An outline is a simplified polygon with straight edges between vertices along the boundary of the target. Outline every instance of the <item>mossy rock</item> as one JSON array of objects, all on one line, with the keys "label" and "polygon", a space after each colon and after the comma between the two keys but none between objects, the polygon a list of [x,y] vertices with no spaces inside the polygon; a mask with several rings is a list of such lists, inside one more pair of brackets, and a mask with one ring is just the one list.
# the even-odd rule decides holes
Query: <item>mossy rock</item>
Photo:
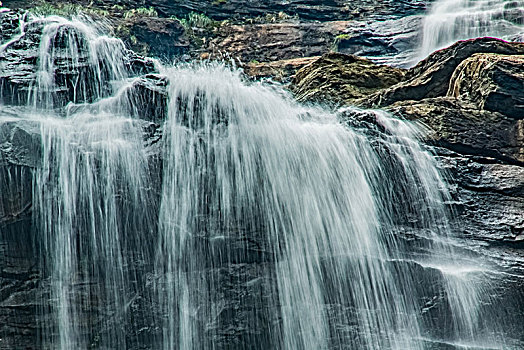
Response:
[{"label": "mossy rock", "polygon": [[297,72],[292,84],[292,90],[300,101],[318,102],[323,101],[333,102],[337,104],[353,104],[374,92],[393,86],[402,80],[405,74],[406,70],[376,64],[368,60],[356,56],[337,53],[328,53]]}]

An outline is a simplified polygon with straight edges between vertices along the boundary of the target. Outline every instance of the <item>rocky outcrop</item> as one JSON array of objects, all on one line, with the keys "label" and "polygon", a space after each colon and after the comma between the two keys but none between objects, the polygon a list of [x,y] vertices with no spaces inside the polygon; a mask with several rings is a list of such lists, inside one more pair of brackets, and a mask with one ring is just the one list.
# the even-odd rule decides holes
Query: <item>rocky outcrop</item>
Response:
[{"label": "rocky outcrop", "polygon": [[[40,96],[32,93],[32,88],[38,84],[37,73],[40,68],[38,59],[42,30],[49,20],[35,20],[25,25],[23,34],[8,37],[0,51],[0,82],[1,102],[5,104],[23,105],[28,104],[30,97],[35,104],[48,102],[57,107],[62,107],[71,102],[78,103],[89,102],[98,97],[94,90],[99,88],[102,92],[110,89],[106,82],[99,86],[95,84],[84,84],[80,90],[78,82],[91,81],[99,74],[89,62],[90,56],[80,49],[77,57],[70,57],[62,58],[57,52],[52,63],[54,71],[54,91],[47,91],[45,95]],[[156,71],[152,61],[139,56],[134,51],[126,50],[122,63],[131,73],[139,75]],[[63,33],[59,33],[54,40],[55,51],[63,50],[60,41],[70,34],[82,37],[78,33],[74,34],[75,29],[66,28]],[[0,14],[0,26],[5,22],[10,23],[13,17],[19,14],[8,11]],[[82,39],[78,39],[78,44],[81,49],[88,44]],[[100,74],[107,74],[106,67],[100,67]],[[45,101],[48,95],[50,101]]]},{"label": "rocky outcrop", "polygon": [[520,165],[509,164],[492,158],[465,154],[456,152],[450,152],[448,148],[436,148],[442,165],[450,174],[455,184],[455,194],[457,201],[455,209],[460,218],[459,222],[460,228],[468,240],[467,244],[475,245],[489,243],[490,251],[499,259],[505,255],[509,259],[516,259],[516,266],[523,274],[524,249],[524,222],[522,214],[524,210],[524,167]]},{"label": "rocky outcrop", "polygon": [[364,20],[316,22],[306,22],[285,15],[275,18],[276,24],[265,19],[260,23],[250,23],[232,24],[227,21],[220,24],[201,46],[199,50],[208,53],[214,58],[237,58],[244,62],[256,61],[261,62],[268,62],[324,55],[328,51],[333,51],[365,57],[369,57],[378,62],[383,62],[397,66],[403,66],[410,65],[414,55],[414,44],[420,40],[421,16],[413,16],[380,22]]},{"label": "rocky outcrop", "polygon": [[368,96],[373,93],[396,84],[404,78],[405,71],[387,66],[383,65],[377,65],[368,60],[360,58],[356,56],[332,53],[323,56],[297,72],[292,84],[292,89],[299,100],[320,102],[331,101],[338,103],[344,103],[351,104],[358,100]]},{"label": "rocky outcrop", "polygon": [[[189,54],[194,58],[203,53],[212,54],[214,58],[235,58],[245,62],[256,61],[265,62],[321,55],[332,48],[345,53],[376,57],[400,65],[406,65],[420,28],[420,16],[411,16],[422,13],[427,5],[425,1],[413,0],[399,2],[391,0],[385,1],[370,0],[351,2],[339,0],[321,1],[306,0],[251,2],[240,0],[201,1],[183,0],[171,1],[157,0],[149,2],[132,0],[112,1],[99,0],[95,1],[79,0],[68,2],[61,0],[31,2],[12,0],[3,3],[12,8],[36,8],[49,14],[54,12],[65,15],[82,12],[112,25],[115,34],[123,39],[128,47],[144,55],[158,57],[169,61]],[[191,18],[196,16],[207,23],[213,23],[217,28],[210,31],[206,24],[196,23]]]},{"label": "rocky outcrop", "polygon": [[524,119],[524,56],[489,54],[476,54],[460,63],[451,78],[447,95],[463,100],[471,101],[480,109],[495,112],[499,112],[513,119]]},{"label": "rocky outcrop", "polygon": [[305,57],[319,56],[331,49],[336,36],[349,22],[308,23],[292,22],[285,23],[230,25],[222,25],[214,38],[205,49],[215,57],[230,57],[237,58],[244,62],[256,61],[263,62],[282,60]]},{"label": "rocky outcrop", "polygon": [[372,59],[375,62],[401,67],[411,66],[415,64],[413,61],[417,55],[415,51],[418,44],[421,40],[423,15],[418,16],[411,16],[383,21],[355,21],[351,22],[337,34],[333,45],[333,49],[340,53],[351,54]]},{"label": "rocky outcrop", "polygon": [[[340,71],[353,69],[352,57],[348,57],[338,70],[332,70],[332,62],[320,59],[299,71],[292,87],[298,97],[307,100],[316,99],[316,93],[327,91],[322,97],[336,102],[357,103],[363,106],[383,106],[398,116],[419,122],[427,127],[427,139],[436,149],[443,165],[453,176],[456,182],[457,211],[465,232],[470,239],[487,241],[494,245],[510,245],[517,248],[522,246],[524,223],[522,215],[524,211],[524,199],[522,170],[524,165],[524,114],[522,110],[524,85],[523,44],[512,43],[490,38],[484,38],[459,42],[446,49],[436,52],[410,70],[405,70],[398,74],[399,82],[388,87],[380,88],[370,96],[354,95],[362,86],[350,77],[343,77]],[[372,74],[382,68],[370,62],[359,64],[358,72],[363,76]],[[307,85],[303,82],[309,80],[313,83]]]},{"label": "rocky outcrop", "polygon": [[17,11],[13,11],[5,9],[0,11],[0,43],[4,42],[15,36],[19,31],[19,24],[21,13]]},{"label": "rocky outcrop", "polygon": [[480,53],[489,53],[507,55],[517,55],[524,54],[524,44],[520,43],[510,43],[499,39],[489,38],[483,38],[457,42],[457,43],[446,49],[438,51],[434,53],[411,69],[406,72],[405,79],[398,84],[389,88],[379,92],[372,96],[363,103],[367,106],[382,107],[390,105],[398,101],[413,100],[421,100],[425,98],[437,97],[446,95],[450,87],[450,82],[453,75],[458,66],[465,60],[475,54]]},{"label": "rocky outcrop", "polygon": [[515,120],[500,113],[479,109],[475,104],[450,97],[439,97],[425,99],[421,101],[400,101],[387,108],[392,112],[401,117],[420,122],[429,127],[427,138],[434,143],[450,149],[458,153],[491,157],[512,164],[524,163],[524,120]]}]

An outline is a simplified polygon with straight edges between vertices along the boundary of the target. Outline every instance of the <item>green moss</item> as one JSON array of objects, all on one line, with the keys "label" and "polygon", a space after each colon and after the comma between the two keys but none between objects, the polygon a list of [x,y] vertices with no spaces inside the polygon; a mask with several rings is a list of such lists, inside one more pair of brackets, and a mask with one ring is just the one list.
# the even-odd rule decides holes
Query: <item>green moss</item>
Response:
[{"label": "green moss", "polygon": [[258,24],[277,23],[281,23],[297,21],[300,19],[297,15],[290,15],[282,11],[277,13],[270,13],[262,16],[253,17],[244,19],[244,23],[249,24]]},{"label": "green moss", "polygon": [[332,45],[332,50],[336,52],[340,51],[339,50],[339,45],[345,40],[347,40],[351,38],[351,36],[350,35],[346,33],[343,33],[336,36],[334,41]]}]

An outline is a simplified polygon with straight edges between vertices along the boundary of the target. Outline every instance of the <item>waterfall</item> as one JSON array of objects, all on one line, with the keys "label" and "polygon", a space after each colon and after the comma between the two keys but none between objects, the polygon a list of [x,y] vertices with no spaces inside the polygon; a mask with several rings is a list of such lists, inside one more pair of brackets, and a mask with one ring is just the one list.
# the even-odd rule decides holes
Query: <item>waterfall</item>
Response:
[{"label": "waterfall", "polygon": [[501,38],[509,40],[522,41],[524,32],[524,1],[498,0],[437,0],[431,7],[423,22],[423,35],[419,58],[423,58],[435,51],[450,45],[459,40],[488,36]]},{"label": "waterfall", "polygon": [[41,35],[38,60],[39,64],[35,83],[29,96],[28,104],[47,109],[53,108],[58,103],[65,99],[71,102],[80,102],[95,101],[104,96],[110,95],[115,90],[115,85],[121,83],[130,74],[126,70],[124,59],[124,45],[119,39],[111,38],[106,36],[86,18],[78,18],[71,20],[56,16],[41,19],[47,22]]},{"label": "waterfall", "polygon": [[[29,88],[27,109],[20,112],[22,118],[40,124],[42,161],[34,175],[33,194],[34,210],[33,221],[36,228],[45,288],[40,316],[42,320],[42,347],[62,349],[83,348],[101,348],[123,349],[128,343],[126,326],[130,321],[130,302],[142,287],[137,284],[137,271],[141,266],[130,266],[148,258],[143,248],[155,226],[149,208],[154,206],[154,199],[149,195],[150,179],[147,155],[143,148],[143,123],[113,109],[110,113],[92,107],[112,98],[126,82],[130,72],[124,63],[125,48],[120,40],[103,36],[97,27],[85,18],[68,19],[53,16],[46,18],[35,18],[31,24],[42,25],[36,78]],[[95,305],[100,314],[95,317],[89,316]],[[65,102],[69,102],[68,109],[61,109]]]},{"label": "waterfall", "polygon": [[299,104],[279,86],[244,80],[240,71],[222,64],[178,65],[158,68],[167,81],[167,118],[157,125],[162,135],[156,159],[148,148],[152,116],[139,112],[154,101],[122,98],[139,78],[127,64],[123,42],[102,35],[100,30],[83,19],[46,18],[41,36],[36,77],[29,89],[27,104],[15,119],[0,117],[0,124],[17,120],[38,124],[41,136],[41,163],[33,172],[33,220],[41,267],[39,324],[41,348],[158,349],[428,349],[452,347],[473,348],[504,348],[502,329],[489,322],[492,315],[488,275],[493,267],[479,262],[473,253],[456,246],[448,186],[433,154],[422,144],[423,128],[380,111],[349,108],[337,111]]},{"label": "waterfall", "polygon": [[[51,314],[51,327],[44,335],[44,344],[52,344],[53,348],[67,349],[105,346],[109,348],[125,348],[125,326],[128,316],[128,300],[136,293],[135,278],[126,266],[136,259],[143,259],[141,252],[134,249],[148,237],[148,216],[143,213],[151,205],[144,189],[147,185],[146,157],[141,147],[141,130],[129,119],[113,115],[75,114],[63,119],[51,116],[39,121],[41,125],[43,162],[41,168],[36,172],[34,185],[35,221],[41,241],[41,257],[44,270],[48,277],[50,305],[48,310],[42,310],[44,315]],[[89,310],[94,304],[99,309],[102,317],[109,319],[107,332],[96,339],[89,331],[97,327],[90,324]],[[113,325],[121,323],[122,329],[115,329]]]}]

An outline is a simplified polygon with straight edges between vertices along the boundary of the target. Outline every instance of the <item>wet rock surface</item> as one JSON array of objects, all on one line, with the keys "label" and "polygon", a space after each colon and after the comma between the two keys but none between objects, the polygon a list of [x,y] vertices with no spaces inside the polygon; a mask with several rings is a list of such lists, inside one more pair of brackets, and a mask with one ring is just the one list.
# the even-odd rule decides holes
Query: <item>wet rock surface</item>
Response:
[{"label": "wet rock surface", "polygon": [[523,160],[523,146],[524,136],[522,132],[523,120],[516,120],[497,112],[492,112],[480,109],[474,104],[450,97],[427,98],[420,101],[404,101],[393,104],[388,109],[399,116],[423,123],[429,127],[428,137],[431,141],[460,153],[491,157],[512,164],[520,164]]},{"label": "wet rock surface", "polygon": [[[315,94],[327,91],[320,100],[333,102],[338,105],[342,102],[359,104],[365,107],[382,107],[401,117],[421,123],[427,129],[426,140],[438,157],[441,166],[449,175],[454,202],[449,204],[456,214],[458,231],[463,234],[462,247],[477,252],[487,261],[496,265],[507,274],[493,293],[504,300],[504,305],[508,305],[508,327],[524,316],[524,292],[524,250],[524,163],[523,152],[524,144],[522,102],[523,67],[522,63],[523,45],[489,38],[459,42],[446,49],[434,53],[412,69],[403,70],[397,83],[355,100],[351,92],[360,88],[359,82],[347,77],[341,78],[340,71],[331,69],[331,64],[320,59],[298,71],[291,87],[300,99],[318,101]],[[374,129],[374,120],[360,116],[360,121],[350,121],[352,126]],[[361,75],[365,76],[383,68],[370,62],[360,65]],[[348,62],[341,67],[350,70],[352,64]],[[309,80],[315,83],[308,85],[301,83]],[[514,326],[515,334],[522,334]]]},{"label": "wet rock surface", "polygon": [[507,55],[520,55],[524,53],[524,44],[518,43],[510,43],[499,39],[489,38],[482,38],[463,41],[458,42],[446,49],[435,52],[412,68],[408,70],[404,80],[398,84],[388,89],[381,91],[370,97],[366,104],[367,106],[382,107],[389,105],[398,101],[413,100],[443,96],[447,94],[452,76],[460,64],[465,60],[471,56],[478,53],[487,53]]},{"label": "wet rock surface", "polygon": [[383,65],[377,65],[368,60],[360,58],[356,56],[333,53],[325,55],[303,68],[296,74],[292,83],[292,89],[300,101],[314,101],[319,102],[332,100],[330,101],[352,104],[357,100],[366,97],[375,92],[394,85],[403,79],[405,71],[387,66]]},{"label": "wet rock surface", "polygon": [[[49,20],[37,20],[25,25],[23,34],[13,36],[3,43],[0,53],[0,79],[1,103],[18,105],[50,103],[57,107],[63,107],[70,102],[77,103],[92,102],[101,94],[107,94],[110,88],[109,82],[103,82],[98,91],[93,90],[94,84],[85,89],[77,89],[76,82],[84,80],[92,80],[97,77],[103,81],[109,67],[94,67],[89,63],[90,57],[83,49],[89,44],[82,39],[78,39],[79,56],[74,59],[68,57],[65,48],[61,48],[61,37],[79,35],[74,33],[75,29],[70,29],[64,26],[63,32],[53,44],[56,51],[63,51],[61,55],[57,55],[55,61],[50,63],[54,69],[54,91],[47,91],[43,94],[36,94],[34,91],[38,84],[42,84],[38,79],[37,73],[42,63],[38,61],[39,51],[41,43],[40,39],[44,26]],[[126,55],[122,58],[124,66],[136,75],[154,72],[155,68],[152,61],[139,56],[132,51],[126,51]],[[50,96],[51,101],[47,101],[46,96]]]}]

